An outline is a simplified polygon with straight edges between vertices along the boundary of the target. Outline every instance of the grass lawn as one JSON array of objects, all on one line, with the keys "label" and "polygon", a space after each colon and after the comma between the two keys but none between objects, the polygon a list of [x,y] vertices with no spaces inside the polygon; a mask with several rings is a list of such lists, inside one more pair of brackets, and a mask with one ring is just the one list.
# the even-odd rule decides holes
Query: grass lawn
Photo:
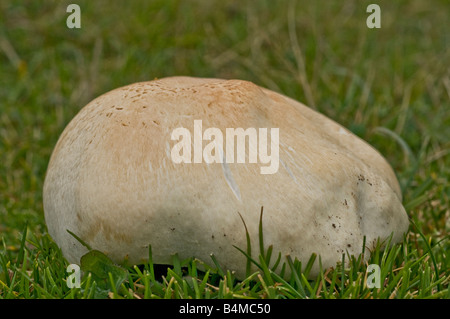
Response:
[{"label": "grass lawn", "polygon": [[[20,1],[0,1],[0,298],[377,298],[450,298],[450,48],[450,5],[446,0],[376,1],[381,7],[381,29],[368,29],[366,7],[374,1],[255,1],[251,0],[223,1]],[[298,261],[282,258],[281,263],[294,270],[290,278],[284,279],[267,267],[269,256],[274,262],[278,253],[267,251],[253,257],[260,269],[241,282],[220,266],[200,271],[203,261],[174,259],[174,267],[149,264],[120,268],[95,251],[86,257],[84,270],[91,270],[91,275],[82,277],[80,288],[68,288],[67,262],[47,233],[42,204],[42,187],[49,158],[57,140],[66,125],[84,105],[104,92],[127,84],[174,75],[227,78],[248,80],[301,101],[345,126],[377,148],[388,160],[396,172],[404,195],[404,205],[412,223],[403,242],[385,250],[375,249],[367,264],[355,257],[348,268],[339,264],[323,271],[316,280],[307,280],[308,269],[301,273]],[[81,29],[66,28],[67,6],[75,2],[81,7]],[[380,266],[381,288],[369,287],[368,263]]]}]

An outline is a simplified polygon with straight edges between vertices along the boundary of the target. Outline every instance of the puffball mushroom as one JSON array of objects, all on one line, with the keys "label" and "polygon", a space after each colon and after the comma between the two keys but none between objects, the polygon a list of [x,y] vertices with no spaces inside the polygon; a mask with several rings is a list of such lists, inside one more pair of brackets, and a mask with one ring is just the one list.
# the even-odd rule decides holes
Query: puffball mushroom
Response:
[{"label": "puffball mushroom", "polygon": [[[265,248],[273,244],[273,251],[306,262],[313,253],[320,255],[323,268],[334,266],[342,259],[342,254],[360,255],[364,241],[369,246],[392,235],[392,242],[400,242],[409,225],[397,179],[389,164],[375,149],[343,127],[323,115],[292,99],[247,81],[180,77],[170,77],[152,81],[137,83],[113,90],[97,98],[84,107],[68,125],[60,137],[50,159],[43,192],[45,217],[49,232],[70,263],[78,263],[87,250],[68,230],[93,248],[103,252],[116,263],[138,264],[148,260],[150,244],[154,264],[170,264],[175,253],[182,259],[192,257],[211,263],[210,254],[214,255],[223,268],[233,270],[241,278],[245,275],[246,256],[235,247],[246,250],[246,225],[255,255],[259,251],[258,232],[260,213],[263,206],[263,231]],[[244,129],[247,147],[242,151],[242,144],[228,145],[229,128]],[[310,272],[313,277],[319,273],[319,265],[317,261]],[[262,168],[273,164],[271,172],[262,173]],[[278,129],[278,136],[269,134],[272,129]],[[258,144],[251,145],[256,131]],[[273,162],[266,161],[271,153]]]}]

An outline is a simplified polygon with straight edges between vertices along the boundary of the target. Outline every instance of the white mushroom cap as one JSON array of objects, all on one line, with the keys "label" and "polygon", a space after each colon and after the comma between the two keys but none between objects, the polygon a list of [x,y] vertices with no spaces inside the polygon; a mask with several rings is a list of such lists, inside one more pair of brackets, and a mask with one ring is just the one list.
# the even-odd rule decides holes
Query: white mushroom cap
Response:
[{"label": "white mushroom cap", "polygon": [[[297,258],[305,263],[313,253],[320,255],[324,268],[334,266],[345,253],[359,255],[365,235],[367,244],[386,239],[393,233],[393,242],[401,241],[410,223],[402,205],[401,192],[395,175],[388,163],[375,149],[335,122],[294,100],[246,81],[174,77],[129,85],[106,93],[85,106],[64,130],[51,157],[44,186],[44,211],[49,232],[69,262],[76,264],[87,251],[67,230],[71,231],[93,248],[100,250],[116,262],[140,263],[148,259],[148,246],[151,245],[154,263],[168,264],[176,252],[181,258],[196,257],[208,263],[213,252],[222,267],[233,270],[241,277],[245,274],[246,257],[232,245],[246,249],[245,229],[238,213],[242,215],[251,237],[252,247],[258,247],[258,230],[260,210],[264,207],[263,231],[266,246],[273,245],[274,251]],[[170,138],[174,129],[184,127],[192,133],[195,120],[202,120],[203,129],[214,127],[225,133],[227,128],[279,128],[279,168],[275,174],[261,174],[261,163],[173,163],[170,151],[177,142]],[[317,275],[319,268],[317,261],[310,274]]]}]

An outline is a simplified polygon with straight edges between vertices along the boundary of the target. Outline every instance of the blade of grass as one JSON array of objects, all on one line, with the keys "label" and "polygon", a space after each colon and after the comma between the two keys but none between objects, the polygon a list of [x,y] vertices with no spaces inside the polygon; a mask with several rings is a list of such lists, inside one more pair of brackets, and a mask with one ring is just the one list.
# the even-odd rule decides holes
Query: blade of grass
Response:
[{"label": "blade of grass", "polygon": [[[428,241],[423,233],[414,221],[411,219],[410,221],[416,229],[419,234],[423,240],[428,250],[428,252],[432,260],[435,272],[436,279],[437,278],[439,278],[439,274],[437,265],[434,254],[433,253],[430,245],[428,242]],[[439,284],[437,288],[439,292],[440,290],[441,292],[441,287]]]},{"label": "blade of grass", "polygon": [[[263,216],[263,207],[261,207],[260,217],[259,222],[259,243],[260,253],[263,257],[265,260],[264,251],[264,247],[263,230],[263,222],[262,224]],[[250,253],[249,255],[251,255]]]},{"label": "blade of grass", "polygon": [[273,278],[278,282],[283,284],[283,286],[296,298],[306,299],[306,296],[297,290],[280,276],[271,270],[270,269],[270,273]]},{"label": "blade of grass", "polygon": [[294,280],[298,288],[300,294],[306,298],[306,294],[304,289],[302,281],[301,281],[293,262],[290,256],[288,255],[286,258],[289,266],[291,270],[291,276]]},{"label": "blade of grass", "polygon": [[225,273],[220,264],[217,260],[215,256],[213,255],[215,254],[210,254],[210,258],[211,258],[213,262],[216,267],[218,274],[222,277],[226,276],[225,275]]},{"label": "blade of grass", "polygon": [[28,227],[28,223],[25,223],[20,246],[19,251],[18,257],[16,262],[16,266],[19,267],[23,262],[25,250],[25,245],[27,234]]},{"label": "blade of grass", "polygon": [[[246,239],[247,249],[246,256],[250,256],[251,258],[252,254],[251,241],[250,237],[245,221],[240,213],[238,212],[239,215],[244,225],[246,235]],[[251,271],[251,259],[249,258],[247,258],[246,265],[246,276],[249,276]]]},{"label": "blade of grass", "polygon": [[65,230],[71,235],[79,242],[90,251],[92,250],[91,246],[89,245],[85,242],[79,237],[75,234],[69,230],[67,229]]}]

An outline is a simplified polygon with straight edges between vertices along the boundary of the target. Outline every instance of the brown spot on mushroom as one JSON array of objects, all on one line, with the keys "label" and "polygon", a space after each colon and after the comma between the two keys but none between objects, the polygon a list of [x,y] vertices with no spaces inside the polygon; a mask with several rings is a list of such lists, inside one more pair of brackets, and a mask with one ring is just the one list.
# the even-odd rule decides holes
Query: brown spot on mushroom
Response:
[{"label": "brown spot on mushroom", "polygon": [[95,216],[96,217],[90,216],[90,224],[82,224],[87,225],[86,228],[80,230],[80,238],[89,244],[97,235],[101,234],[105,239],[109,241],[113,241],[121,243],[131,244],[131,240],[130,235],[120,231],[114,226],[114,222],[112,221],[103,220],[101,217]]}]

